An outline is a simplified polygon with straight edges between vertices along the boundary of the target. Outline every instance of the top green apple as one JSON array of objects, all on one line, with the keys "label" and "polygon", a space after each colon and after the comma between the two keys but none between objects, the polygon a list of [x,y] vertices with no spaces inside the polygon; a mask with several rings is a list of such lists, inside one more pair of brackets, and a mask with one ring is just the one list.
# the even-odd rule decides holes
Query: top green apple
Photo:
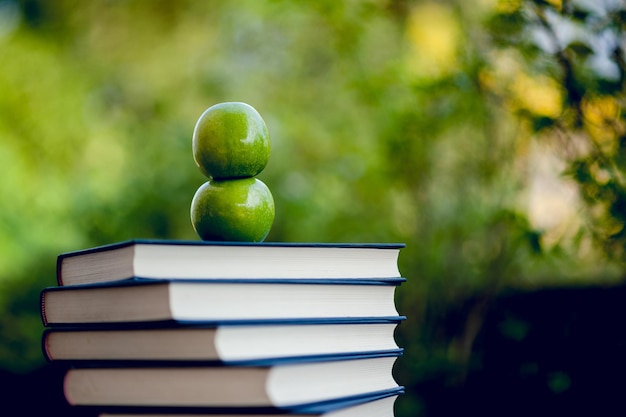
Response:
[{"label": "top green apple", "polygon": [[194,160],[203,174],[210,178],[218,180],[251,177],[255,176],[263,170],[267,164],[270,152],[270,143],[269,132],[264,121],[258,112],[251,106],[242,102],[224,102],[209,107],[199,118],[194,129],[192,143]]}]

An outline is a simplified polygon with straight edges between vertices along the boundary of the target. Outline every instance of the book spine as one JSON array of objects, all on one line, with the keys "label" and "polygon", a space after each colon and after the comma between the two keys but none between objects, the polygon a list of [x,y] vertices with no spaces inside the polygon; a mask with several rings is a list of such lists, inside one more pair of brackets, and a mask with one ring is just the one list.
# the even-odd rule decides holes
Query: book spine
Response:
[{"label": "book spine", "polygon": [[48,348],[48,333],[49,332],[45,331],[44,332],[41,339],[41,350],[44,357],[47,362],[53,362],[54,360]]},{"label": "book spine", "polygon": [[49,324],[47,319],[46,312],[45,297],[46,289],[45,289],[40,292],[40,314],[41,320],[44,326],[48,326]]},{"label": "book spine", "polygon": [[56,281],[58,286],[63,286],[62,271],[63,256],[59,255],[61,256],[57,256],[56,265]]}]

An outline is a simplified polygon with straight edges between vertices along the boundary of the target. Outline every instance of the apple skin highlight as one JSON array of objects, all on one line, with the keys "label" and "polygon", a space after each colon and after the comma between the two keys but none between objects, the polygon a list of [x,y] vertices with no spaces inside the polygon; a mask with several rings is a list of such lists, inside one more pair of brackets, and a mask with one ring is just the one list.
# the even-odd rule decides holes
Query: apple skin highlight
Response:
[{"label": "apple skin highlight", "polygon": [[194,160],[201,172],[209,178],[219,180],[254,177],[264,169],[269,159],[270,151],[270,137],[266,124],[258,112],[251,106],[245,103],[237,102],[227,102],[214,105],[205,110],[198,120],[195,126],[192,139],[192,148]]},{"label": "apple skin highlight", "polygon": [[274,221],[275,209],[273,197],[267,186],[261,181],[255,178],[245,178],[241,179],[220,181],[211,180],[204,183],[196,192],[191,203],[191,220],[195,231],[204,241],[239,241],[260,242],[264,240],[268,234]]}]

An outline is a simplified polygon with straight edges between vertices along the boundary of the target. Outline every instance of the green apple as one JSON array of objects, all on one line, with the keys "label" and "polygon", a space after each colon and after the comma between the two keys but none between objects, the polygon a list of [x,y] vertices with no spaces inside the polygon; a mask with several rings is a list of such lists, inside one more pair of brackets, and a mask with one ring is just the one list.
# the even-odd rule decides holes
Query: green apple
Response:
[{"label": "green apple", "polygon": [[275,214],[274,200],[268,187],[261,181],[255,178],[244,178],[229,180],[209,180],[200,186],[193,197],[191,205],[191,221],[195,231],[203,241],[235,241],[262,242],[267,236],[273,223]]},{"label": "green apple", "polygon": [[205,110],[196,123],[193,134],[192,145],[194,161],[204,175],[215,180],[252,177],[261,172],[267,164],[270,152],[270,141],[269,132],[264,121],[258,112],[250,105],[240,102],[224,102],[212,106]]}]

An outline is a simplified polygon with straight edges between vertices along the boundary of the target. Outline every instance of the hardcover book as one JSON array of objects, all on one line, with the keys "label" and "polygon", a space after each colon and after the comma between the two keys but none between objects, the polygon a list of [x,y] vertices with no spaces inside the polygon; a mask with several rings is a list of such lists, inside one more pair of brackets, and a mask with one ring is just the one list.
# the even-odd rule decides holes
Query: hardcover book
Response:
[{"label": "hardcover book", "polygon": [[394,331],[403,317],[375,318],[315,321],[310,320],[299,323],[277,324],[256,321],[234,325],[226,323],[192,325],[183,323],[173,323],[169,326],[149,326],[145,324],[130,327],[116,326],[101,328],[49,328],[44,331],[42,341],[44,355],[48,361],[213,361],[231,364],[300,357],[343,354],[347,355],[375,351],[390,351],[399,349],[394,338]]},{"label": "hardcover book", "polygon": [[63,287],[59,286],[44,288],[41,293],[41,316],[45,326],[76,324],[121,323],[183,321],[209,321],[286,320],[313,318],[385,317],[398,316],[394,298],[395,290],[404,279],[392,279],[385,281],[356,281],[352,280],[316,281],[258,281],[252,282],[244,280],[152,280],[136,279],[110,283]]},{"label": "hardcover book", "polygon": [[370,279],[400,277],[397,263],[400,250],[404,244],[373,244],[288,243],[273,243],[269,242],[255,243],[161,240],[136,239],[62,254],[57,257],[57,282],[62,286],[122,280],[134,277],[148,278],[217,279],[233,278],[308,279],[331,278],[346,279]]},{"label": "hardcover book", "polygon": [[383,353],[321,360],[281,361],[270,365],[248,366],[143,366],[103,367],[74,367],[68,370],[64,379],[64,393],[69,404],[83,406],[116,407],[153,407],[228,408],[256,410],[296,410],[333,401],[345,400],[383,393],[393,393],[401,390],[391,373],[399,353]]}]

